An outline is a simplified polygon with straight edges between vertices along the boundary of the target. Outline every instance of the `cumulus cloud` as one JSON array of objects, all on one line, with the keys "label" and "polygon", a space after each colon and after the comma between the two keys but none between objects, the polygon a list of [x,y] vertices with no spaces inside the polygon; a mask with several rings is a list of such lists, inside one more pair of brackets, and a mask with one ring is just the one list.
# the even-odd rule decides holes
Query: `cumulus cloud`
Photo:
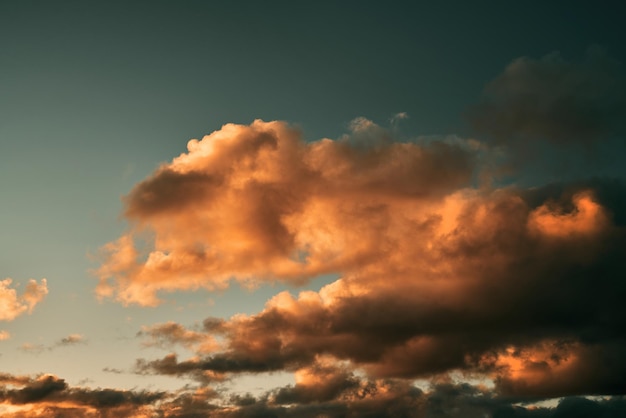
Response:
[{"label": "cumulus cloud", "polygon": [[[320,354],[330,355],[378,378],[425,378],[456,371],[494,380],[498,394],[533,398],[591,394],[622,394],[626,365],[619,354],[626,350],[626,341],[618,331],[626,325],[622,304],[626,289],[620,277],[626,253],[626,231],[613,220],[623,218],[626,206],[605,189],[617,188],[626,194],[626,184],[606,186],[601,181],[541,189],[523,190],[512,188],[488,191],[462,190],[427,206],[425,214],[416,209],[396,213],[403,224],[384,232],[393,249],[317,292],[305,291],[295,297],[284,291],[268,301],[264,310],[256,315],[237,315],[228,320],[209,318],[204,322],[206,337],[220,337],[223,341],[219,351],[180,361],[174,353],[156,361],[141,360],[137,366],[141,372],[191,377],[209,382],[239,374],[288,370],[299,373],[314,365]],[[185,330],[170,324],[154,328],[175,330],[177,335],[187,335]],[[375,225],[378,220],[374,215],[368,220]],[[202,341],[196,330],[192,339]],[[382,252],[384,242],[375,241]]]},{"label": "cumulus cloud", "polygon": [[160,303],[155,292],[204,288],[211,290],[226,287],[230,279],[261,281],[281,280],[298,283],[321,274],[354,270],[393,251],[393,237],[386,237],[393,228],[402,227],[395,219],[410,225],[412,206],[416,203],[425,206],[449,192],[470,183],[473,166],[472,154],[461,144],[434,140],[426,144],[393,142],[387,131],[364,118],[353,121],[350,134],[336,141],[327,139],[307,144],[299,133],[284,123],[255,121],[251,126],[228,125],[198,141],[190,140],[187,153],[162,166],[148,179],[137,185],[125,200],[125,214],[133,226],[129,232],[103,248],[105,261],[97,272],[101,280],[97,292],[100,297],[112,296],[121,302],[152,306]]},{"label": "cumulus cloud", "polygon": [[46,279],[42,279],[40,283],[31,279],[27,284],[23,293],[18,296],[16,289],[10,287],[12,284],[13,280],[8,278],[0,281],[0,321],[12,321],[17,317],[25,313],[31,313],[36,305],[41,302],[48,292],[47,283]]},{"label": "cumulus cloud", "polygon": [[[471,113],[477,130],[490,138],[485,142],[446,137],[400,142],[392,132],[363,117],[353,120],[343,138],[307,142],[287,123],[256,121],[248,126],[230,124],[200,140],[189,141],[188,150],[135,186],[124,201],[129,230],[103,248],[97,295],[127,304],[158,306],[160,292],[225,289],[233,281],[258,284],[276,281],[301,284],[314,277],[332,272],[341,278],[317,291],[276,294],[258,314],[206,319],[201,327],[188,328],[173,322],[144,326],[138,335],[146,345],[172,350],[161,358],[136,360],[135,372],[193,379],[203,389],[241,375],[293,371],[296,384],[270,391],[263,396],[233,396],[229,410],[188,394],[166,404],[179,411],[216,416],[361,416],[366,411],[379,411],[372,416],[500,416],[559,417],[573,404],[610,411],[620,398],[604,402],[585,401],[571,396],[596,395],[623,396],[626,386],[626,339],[620,330],[626,328],[624,266],[626,253],[626,181],[602,178],[574,182],[560,181],[540,187],[498,186],[496,181],[478,185],[486,154],[497,148],[510,153],[529,143],[574,144],[588,146],[624,135],[624,90],[612,91],[624,82],[617,65],[601,55],[591,56],[581,68],[552,55],[541,60],[519,59],[486,89],[484,100]],[[427,392],[412,385],[415,380],[450,381],[452,374],[486,383],[482,386],[452,383],[435,385]],[[568,396],[557,408],[523,408],[514,404]],[[177,346],[192,352],[189,357],[176,353]]]}]

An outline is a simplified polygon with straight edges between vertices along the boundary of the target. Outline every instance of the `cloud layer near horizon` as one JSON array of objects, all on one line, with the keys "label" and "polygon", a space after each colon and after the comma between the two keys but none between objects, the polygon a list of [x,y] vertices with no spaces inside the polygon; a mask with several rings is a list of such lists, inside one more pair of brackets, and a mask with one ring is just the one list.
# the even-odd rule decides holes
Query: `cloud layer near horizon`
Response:
[{"label": "cloud layer near horizon", "polygon": [[562,399],[555,408],[518,406],[516,398],[498,399],[484,387],[448,382],[435,383],[427,390],[421,390],[402,380],[367,380],[358,377],[346,370],[323,364],[317,364],[301,374],[296,385],[272,390],[258,397],[250,395],[232,395],[225,404],[218,393],[208,388],[187,388],[176,392],[124,390],[70,386],[63,378],[53,375],[25,376],[0,373],[0,413],[7,418],[39,417],[44,418],[79,418],[212,417],[233,418],[256,417],[345,417],[468,418],[489,416],[496,418],[564,418],[573,416],[620,417],[626,409],[626,401],[621,398],[595,400],[573,397]]}]

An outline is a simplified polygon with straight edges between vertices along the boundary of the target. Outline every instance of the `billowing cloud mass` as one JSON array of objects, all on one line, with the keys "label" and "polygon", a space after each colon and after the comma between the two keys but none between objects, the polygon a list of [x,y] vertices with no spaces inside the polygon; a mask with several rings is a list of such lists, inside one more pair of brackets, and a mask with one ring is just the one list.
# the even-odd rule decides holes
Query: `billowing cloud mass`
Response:
[{"label": "billowing cloud mass", "polygon": [[38,284],[34,279],[29,281],[21,295],[18,296],[16,289],[10,287],[12,284],[13,280],[8,278],[0,281],[0,321],[12,321],[17,317],[25,313],[31,313],[36,305],[43,300],[48,291],[46,279],[42,279]]},{"label": "billowing cloud mass", "polygon": [[623,224],[615,225],[614,218],[624,219],[626,207],[611,199],[626,192],[626,183],[606,184],[600,182],[565,186],[558,200],[543,201],[544,189],[525,191],[506,189],[486,193],[465,191],[445,198],[439,213],[454,211],[454,219],[436,219],[419,224],[404,244],[397,243],[394,253],[315,292],[305,291],[296,298],[284,291],[270,300],[263,311],[253,316],[238,315],[228,320],[210,318],[205,321],[206,340],[221,336],[225,343],[216,353],[179,362],[174,355],[137,365],[143,372],[222,379],[229,374],[290,370],[299,373],[314,364],[320,354],[329,355],[379,378],[426,378],[456,370],[493,379],[498,393],[508,396],[545,397],[591,394],[620,394],[626,386],[626,363],[621,355],[626,349],[626,340],[620,331],[626,324],[626,315],[622,306],[626,291],[622,276],[626,245]]},{"label": "billowing cloud mass", "polygon": [[[391,132],[361,117],[352,122],[349,134],[337,140],[306,142],[298,131],[285,123],[256,121],[248,126],[230,124],[188,145],[188,150],[135,187],[124,201],[129,231],[104,247],[97,294],[127,304],[154,306],[160,303],[158,292],[225,288],[233,281],[256,284],[277,281],[299,284],[325,273],[341,277],[318,291],[282,292],[270,299],[260,313],[222,318],[205,318],[202,328],[189,328],[173,322],[145,326],[138,334],[145,345],[172,350],[160,359],[138,359],[134,372],[189,378],[203,389],[243,375],[288,371],[294,373],[295,385],[268,391],[263,397],[233,396],[230,411],[182,397],[171,403],[210,416],[362,416],[370,410],[373,416],[558,417],[575,407],[613,416],[625,410],[620,396],[626,392],[626,314],[623,305],[626,295],[626,183],[623,179],[593,178],[526,187],[500,184],[497,177],[480,184],[495,162],[489,157],[516,149],[520,141],[587,144],[624,135],[624,92],[611,90],[623,80],[612,61],[593,55],[581,69],[553,55],[538,61],[523,59],[516,61],[486,89],[488,96],[475,110],[476,125],[497,142],[448,138],[396,142]],[[566,396],[557,408],[523,408],[514,404]],[[587,395],[615,396],[602,403],[574,397]],[[418,379],[432,383],[426,392],[413,383]],[[188,359],[176,352],[177,345],[193,352]],[[452,376],[480,384],[454,382]]]},{"label": "billowing cloud mass", "polygon": [[219,289],[227,286],[230,279],[257,281],[283,280],[297,283],[324,273],[355,271],[390,256],[406,243],[407,229],[419,231],[436,213],[432,209],[449,193],[468,184],[472,174],[472,158],[468,145],[436,141],[426,144],[392,142],[383,129],[364,119],[353,122],[352,134],[338,141],[327,140],[305,143],[298,132],[282,122],[255,121],[251,126],[227,125],[200,141],[190,140],[188,153],[161,167],[152,177],[137,185],[126,199],[126,215],[135,226],[130,232],[104,248],[107,260],[98,271],[101,281],[98,291],[99,296],[112,296],[126,304],[154,305],[159,302],[155,294],[159,290]]}]

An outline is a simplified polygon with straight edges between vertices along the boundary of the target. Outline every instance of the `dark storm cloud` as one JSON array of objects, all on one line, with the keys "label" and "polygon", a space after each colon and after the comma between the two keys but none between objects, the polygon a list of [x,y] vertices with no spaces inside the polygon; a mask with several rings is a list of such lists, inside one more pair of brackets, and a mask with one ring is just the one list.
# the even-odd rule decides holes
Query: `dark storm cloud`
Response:
[{"label": "dark storm cloud", "polygon": [[54,345],[56,347],[70,346],[80,344],[85,344],[86,342],[85,338],[82,335],[78,334],[71,334],[66,337],[64,337],[57,341]]},{"label": "dark storm cloud", "polygon": [[[48,292],[47,281],[44,277],[39,284],[36,280],[30,279],[26,285],[22,294],[18,296],[16,289],[12,288],[13,279],[6,278],[0,281],[0,305],[2,308],[0,311],[0,321],[12,321],[19,316],[25,313],[32,313],[34,308],[38,304],[44,299]],[[2,339],[6,339],[10,338],[9,333],[3,332]]]},{"label": "dark storm cloud", "polygon": [[626,133],[626,81],[621,64],[614,61],[601,51],[594,49],[588,53],[584,62],[580,64],[566,61],[556,52],[538,60],[530,58],[519,58],[509,65],[501,75],[487,85],[481,102],[469,111],[468,116],[473,126],[479,134],[486,134],[498,143],[507,143],[518,140],[524,142],[546,140],[561,144],[574,143],[590,143],[606,140],[616,136],[623,137]]},{"label": "dark storm cloud", "polygon": [[143,346],[155,346],[165,348],[177,344],[199,352],[210,352],[215,350],[218,345],[214,338],[204,333],[188,330],[179,324],[170,321],[166,323],[149,326],[144,326],[141,331],[137,333],[137,337],[144,338]]}]

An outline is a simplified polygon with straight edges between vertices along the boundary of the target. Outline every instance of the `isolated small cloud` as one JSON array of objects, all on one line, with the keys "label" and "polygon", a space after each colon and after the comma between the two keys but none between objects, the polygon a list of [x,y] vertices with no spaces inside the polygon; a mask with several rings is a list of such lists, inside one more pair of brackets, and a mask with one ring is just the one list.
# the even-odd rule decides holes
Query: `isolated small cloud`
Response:
[{"label": "isolated small cloud", "polygon": [[162,348],[169,348],[176,345],[180,345],[184,347],[200,353],[206,353],[214,351],[220,346],[212,336],[205,333],[189,330],[177,323],[171,321],[166,323],[149,326],[143,326],[141,331],[136,336],[144,338],[143,345],[147,347],[155,346]]},{"label": "isolated small cloud", "polygon": [[[626,324],[622,303],[626,291],[619,277],[626,254],[626,232],[612,220],[626,215],[626,206],[604,189],[618,187],[600,182],[546,189],[520,190],[512,188],[483,192],[464,190],[430,205],[421,219],[415,206],[410,213],[395,209],[396,217],[385,224],[385,241],[376,236],[369,243],[366,228],[361,229],[361,245],[375,247],[386,256],[371,260],[318,292],[306,291],[295,297],[284,291],[268,301],[264,310],[254,315],[237,315],[226,321],[215,318],[206,319],[203,333],[222,340],[219,350],[182,360],[172,354],[157,360],[140,360],[137,365],[138,372],[190,377],[202,381],[213,381],[248,373],[307,370],[325,353],[377,378],[419,379],[459,371],[495,381],[498,394],[522,397],[552,397],[589,394],[619,394],[625,386],[626,364],[618,355],[626,346],[615,332]],[[173,323],[148,328],[159,338],[175,334],[183,344],[187,336],[201,342],[200,331],[190,331]],[[368,221],[375,226],[380,220],[373,211]],[[618,195],[626,192],[626,184],[621,184]],[[292,390],[283,396],[298,396]]]},{"label": "isolated small cloud", "polygon": [[7,340],[11,338],[11,337],[10,333],[4,330],[0,330],[0,341]]},{"label": "isolated small cloud", "polygon": [[3,412],[3,416],[10,417],[20,417],[33,416],[46,418],[59,417],[129,417],[152,416],[156,413],[156,403],[165,398],[165,392],[129,391],[111,389],[72,387],[62,378],[49,374],[43,374],[35,377],[6,375],[0,374],[0,405],[10,407],[9,411]]},{"label": "isolated small cloud", "polygon": [[81,344],[86,344],[87,340],[80,334],[71,334],[65,337],[64,337],[49,345],[25,343],[20,346],[19,349],[25,352],[33,353],[38,354],[46,350],[51,351],[63,347],[73,346]]},{"label": "isolated small cloud", "polygon": [[47,283],[46,279],[42,279],[40,283],[31,279],[27,284],[23,293],[18,296],[16,289],[11,287],[13,280],[8,278],[0,281],[0,321],[12,321],[17,317],[25,313],[31,313],[36,305],[41,302],[48,292]]},{"label": "isolated small cloud", "polygon": [[20,344],[19,350],[29,353],[34,354],[38,354],[44,351],[47,348],[42,344],[34,344],[26,342],[21,345]]},{"label": "isolated small cloud", "polygon": [[86,343],[86,341],[84,337],[80,334],[71,334],[61,339],[54,344],[54,346],[58,347],[75,345],[78,344],[82,344]]},{"label": "isolated small cloud", "polygon": [[104,367],[102,370],[103,372],[117,374],[124,374],[125,372],[124,370],[116,368],[108,367]]},{"label": "isolated small cloud", "polygon": [[396,129],[401,121],[409,118],[409,117],[408,113],[404,112],[399,112],[390,118],[390,123],[392,128]]},{"label": "isolated small cloud", "polygon": [[[624,134],[624,90],[608,91],[624,81],[615,64],[602,55],[591,56],[579,67],[553,54],[540,60],[518,59],[487,87],[484,98],[470,115],[478,132],[488,140],[436,137],[397,142],[393,132],[363,117],[352,120],[347,134],[336,140],[307,141],[287,123],[255,121],[250,125],[229,124],[201,139],[188,142],[188,151],[158,169],[124,197],[127,232],[103,247],[97,295],[127,304],[158,306],[160,294],[182,290],[220,290],[234,282],[257,284],[278,281],[298,285],[325,273],[340,277],[318,291],[282,292],[271,298],[259,313],[222,318],[206,318],[201,329],[170,322],[141,327],[142,344],[171,350],[159,359],[137,359],[133,372],[144,375],[166,375],[190,380],[204,389],[241,376],[280,372],[293,372],[296,384],[269,391],[260,397],[240,393],[221,400],[228,410],[188,392],[162,403],[163,410],[218,416],[317,416],[508,417],[558,417],[575,404],[586,410],[620,411],[619,398],[584,405],[571,396],[625,394],[626,343],[620,330],[626,328],[624,272],[626,256],[626,182],[605,178],[532,187],[498,185],[497,179],[477,179],[504,168],[499,159],[515,158],[526,145],[590,148]],[[568,398],[555,408],[525,408],[519,404],[555,397]],[[428,390],[414,386],[415,379],[437,382]],[[479,386],[455,382],[452,376],[484,382]],[[193,352],[183,356],[173,351],[177,346]],[[397,114],[391,127],[406,115]]]}]

